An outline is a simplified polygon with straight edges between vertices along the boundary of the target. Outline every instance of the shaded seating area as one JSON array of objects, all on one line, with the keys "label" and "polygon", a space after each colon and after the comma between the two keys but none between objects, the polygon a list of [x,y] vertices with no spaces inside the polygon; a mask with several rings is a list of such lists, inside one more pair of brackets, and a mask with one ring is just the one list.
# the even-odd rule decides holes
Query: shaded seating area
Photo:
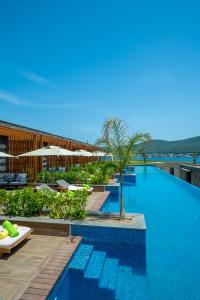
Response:
[{"label": "shaded seating area", "polygon": [[[56,192],[61,191],[65,191],[69,190],[70,191],[75,191],[82,190],[86,187],[81,186],[77,186],[69,184],[69,183],[64,180],[59,180],[56,182],[58,186],[57,185],[56,189],[53,188],[49,185],[45,183],[40,184],[35,186],[34,190],[47,190],[55,193]],[[87,190],[88,193],[92,193],[94,189],[92,187]]]},{"label": "shaded seating area", "polygon": [[28,177],[26,173],[0,173],[0,188],[2,187],[9,188],[13,188],[22,187],[26,186],[28,181]]},{"label": "shaded seating area", "polygon": [[[84,188],[85,187],[76,186],[71,184],[64,180],[57,180],[56,182],[58,185],[60,189],[72,191],[83,190]],[[89,193],[92,193],[93,189],[92,187],[86,191]]]},{"label": "shaded seating area", "polygon": [[52,188],[47,184],[40,184],[42,185],[38,185],[36,186],[36,190],[40,191],[38,190],[42,191],[40,190],[46,190],[56,193],[54,192],[58,192]]}]

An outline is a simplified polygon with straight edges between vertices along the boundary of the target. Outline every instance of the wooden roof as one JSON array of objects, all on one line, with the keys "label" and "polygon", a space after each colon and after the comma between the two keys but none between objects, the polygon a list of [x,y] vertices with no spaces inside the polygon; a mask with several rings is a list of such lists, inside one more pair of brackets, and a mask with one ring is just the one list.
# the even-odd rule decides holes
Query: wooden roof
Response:
[{"label": "wooden roof", "polygon": [[5,121],[0,120],[0,127],[2,127],[19,130],[23,131],[27,133],[38,134],[51,137],[54,138],[60,139],[65,141],[69,141],[77,143],[84,145],[90,146],[94,146],[94,145],[77,140],[69,138],[68,138],[58,135],[53,134],[48,132],[35,129],[20,125]]}]

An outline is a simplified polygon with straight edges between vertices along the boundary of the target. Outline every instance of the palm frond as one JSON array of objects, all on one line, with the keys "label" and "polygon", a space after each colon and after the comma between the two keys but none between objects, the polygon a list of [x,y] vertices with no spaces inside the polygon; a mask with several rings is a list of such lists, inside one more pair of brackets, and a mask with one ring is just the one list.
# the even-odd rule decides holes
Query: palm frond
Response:
[{"label": "palm frond", "polygon": [[150,135],[147,133],[136,132],[134,135],[130,136],[127,124],[120,119],[115,117],[106,120],[103,126],[102,134],[101,138],[97,140],[97,144],[103,146],[106,152],[112,154],[114,162],[109,163],[118,170],[120,174],[121,182],[121,193],[120,200],[121,198],[120,205],[120,220],[123,213],[123,195],[122,186],[123,182],[122,177],[123,170],[126,165],[132,161],[133,155],[137,152],[138,148],[137,149],[138,144],[146,141],[150,140]]}]

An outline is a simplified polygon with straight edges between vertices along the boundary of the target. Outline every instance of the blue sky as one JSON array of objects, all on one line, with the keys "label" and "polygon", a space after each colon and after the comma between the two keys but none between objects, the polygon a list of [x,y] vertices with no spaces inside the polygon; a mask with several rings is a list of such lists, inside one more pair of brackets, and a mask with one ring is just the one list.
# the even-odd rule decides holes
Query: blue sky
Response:
[{"label": "blue sky", "polygon": [[101,125],[108,116],[117,116],[127,121],[132,132],[139,130],[150,132],[153,138],[174,140],[200,135],[198,122],[200,109],[200,4],[196,1],[133,1],[103,0],[99,1],[37,0],[1,1],[0,8],[0,119],[16,123],[85,141],[94,142],[101,132]]}]

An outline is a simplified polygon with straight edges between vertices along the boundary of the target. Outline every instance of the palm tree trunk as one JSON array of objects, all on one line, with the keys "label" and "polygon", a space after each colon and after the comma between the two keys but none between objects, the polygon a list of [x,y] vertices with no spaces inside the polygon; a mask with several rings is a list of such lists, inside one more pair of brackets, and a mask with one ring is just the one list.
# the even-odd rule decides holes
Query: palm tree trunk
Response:
[{"label": "palm tree trunk", "polygon": [[120,175],[120,220],[123,220],[124,218],[124,206],[123,191],[123,173],[121,170]]}]

